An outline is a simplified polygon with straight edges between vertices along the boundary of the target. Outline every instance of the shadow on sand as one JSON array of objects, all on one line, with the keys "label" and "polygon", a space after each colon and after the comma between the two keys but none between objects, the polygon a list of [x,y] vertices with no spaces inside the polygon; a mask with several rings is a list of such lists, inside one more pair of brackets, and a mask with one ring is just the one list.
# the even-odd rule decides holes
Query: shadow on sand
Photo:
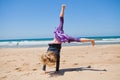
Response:
[{"label": "shadow on sand", "polygon": [[90,71],[108,71],[105,69],[95,69],[90,67],[92,66],[87,66],[89,67],[85,67],[73,68],[61,69],[57,72],[53,71],[51,71],[47,73],[51,76],[50,77],[63,76],[65,72],[70,72],[75,71],[79,72],[80,71],[87,71],[85,70]]}]

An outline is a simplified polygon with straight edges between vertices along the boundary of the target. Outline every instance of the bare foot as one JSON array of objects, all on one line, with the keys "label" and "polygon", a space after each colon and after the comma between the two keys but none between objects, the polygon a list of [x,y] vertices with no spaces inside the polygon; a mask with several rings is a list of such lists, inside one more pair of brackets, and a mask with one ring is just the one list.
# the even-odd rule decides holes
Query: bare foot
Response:
[{"label": "bare foot", "polygon": [[62,4],[62,8],[65,8],[66,6],[66,4]]},{"label": "bare foot", "polygon": [[93,40],[91,40],[92,47],[93,46],[95,45],[95,41]]}]

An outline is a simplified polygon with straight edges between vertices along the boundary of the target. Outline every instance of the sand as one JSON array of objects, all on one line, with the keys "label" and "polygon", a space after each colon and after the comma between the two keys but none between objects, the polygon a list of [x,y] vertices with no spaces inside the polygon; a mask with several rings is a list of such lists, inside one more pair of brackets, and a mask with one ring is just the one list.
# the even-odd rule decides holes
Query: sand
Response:
[{"label": "sand", "polygon": [[42,73],[42,65],[40,61],[40,57],[42,53],[46,52],[47,48],[48,47],[29,48],[1,48],[0,51],[0,80],[120,80],[120,44],[113,44],[111,45],[96,45],[93,47],[89,45],[90,46],[63,46],[61,52],[61,56],[60,69],[59,73],[54,73],[55,69],[55,67],[47,67],[47,69],[48,73],[44,75]]}]

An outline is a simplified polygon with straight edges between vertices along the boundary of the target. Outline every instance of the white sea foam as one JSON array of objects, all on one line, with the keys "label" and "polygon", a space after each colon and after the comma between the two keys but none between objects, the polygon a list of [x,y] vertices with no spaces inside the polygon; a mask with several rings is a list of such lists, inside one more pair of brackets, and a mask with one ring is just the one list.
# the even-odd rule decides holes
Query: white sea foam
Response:
[{"label": "white sea foam", "polygon": [[42,45],[50,43],[52,41],[23,41],[18,43],[20,44],[18,45]]},{"label": "white sea foam", "polygon": [[[53,41],[51,40],[36,41],[32,40],[34,41],[23,40],[25,41],[8,41],[0,42],[0,48],[9,47],[33,47],[40,46],[38,47],[43,46],[47,46],[49,42],[50,43]],[[95,40],[96,44],[120,44],[120,38],[109,38],[111,39],[107,39]],[[88,42],[89,43],[75,42],[71,42],[70,44],[66,43],[62,45],[68,45],[66,46],[71,45],[78,45],[91,44]]]},{"label": "white sea foam", "polygon": [[24,46],[29,46],[27,47],[32,46],[36,46],[47,45],[47,44],[52,42],[50,41],[12,41],[10,42],[0,42],[0,47],[11,47]]},{"label": "white sea foam", "polygon": [[17,44],[17,42],[0,42],[0,46],[13,46]]},{"label": "white sea foam", "polygon": [[104,41],[120,41],[120,38],[111,38],[109,39],[101,39]]}]

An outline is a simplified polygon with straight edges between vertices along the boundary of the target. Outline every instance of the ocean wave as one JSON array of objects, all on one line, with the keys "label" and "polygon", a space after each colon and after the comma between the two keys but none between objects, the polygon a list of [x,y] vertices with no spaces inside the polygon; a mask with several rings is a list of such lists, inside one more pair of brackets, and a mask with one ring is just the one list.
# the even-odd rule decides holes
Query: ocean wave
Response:
[{"label": "ocean wave", "polygon": [[18,47],[23,46],[21,47],[28,46],[28,47],[31,46],[36,46],[47,45],[47,44],[52,42],[50,41],[9,41],[11,42],[8,41],[6,42],[0,42],[0,47],[16,47],[20,46]]},{"label": "ocean wave", "polygon": [[120,41],[120,38],[111,38],[109,39],[101,39],[104,41]]},{"label": "ocean wave", "polygon": [[[31,40],[32,41],[26,40],[21,41],[17,40],[19,41],[4,41],[0,42],[0,48],[9,47],[34,47],[47,46],[50,42],[51,44],[52,40],[39,40],[41,41],[37,40],[39,41]],[[120,38],[103,38],[100,40],[95,40],[96,44],[120,44]],[[68,45],[66,46],[71,45],[85,45],[85,44],[89,45],[91,43],[87,42],[89,43],[86,43],[82,42],[84,43],[80,42],[71,42],[70,44],[66,43],[62,45]]]},{"label": "ocean wave", "polygon": [[20,44],[18,45],[38,45],[47,44],[51,42],[52,41],[22,41],[18,43]]}]

